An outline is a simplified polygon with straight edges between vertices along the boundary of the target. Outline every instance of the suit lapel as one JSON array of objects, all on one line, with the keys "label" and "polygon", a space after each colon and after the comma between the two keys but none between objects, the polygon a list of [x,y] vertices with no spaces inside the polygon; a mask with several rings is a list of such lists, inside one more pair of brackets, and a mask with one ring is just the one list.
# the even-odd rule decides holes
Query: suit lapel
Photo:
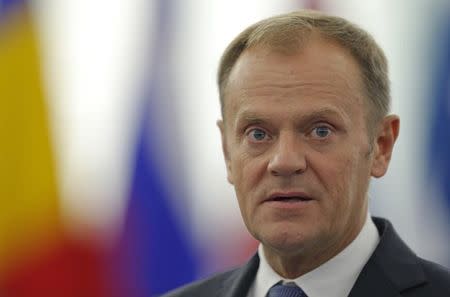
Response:
[{"label": "suit lapel", "polygon": [[254,280],[257,270],[259,266],[259,258],[257,254],[255,254],[246,265],[236,270],[223,282],[222,286],[217,295],[217,296],[222,297],[246,297],[250,288],[250,287]]},{"label": "suit lapel", "polygon": [[382,219],[374,218],[374,221],[380,233],[380,242],[370,259],[361,272],[349,296],[350,297],[362,296],[367,297],[383,296],[390,297],[399,296],[402,291],[426,283],[424,272],[418,262],[418,258],[407,246],[396,233],[391,224],[387,221]]},{"label": "suit lapel", "polygon": [[393,297],[400,296],[397,288],[393,284],[386,276],[382,270],[381,272],[376,265],[369,264],[363,270],[359,276],[357,281],[351,291],[349,297]]}]

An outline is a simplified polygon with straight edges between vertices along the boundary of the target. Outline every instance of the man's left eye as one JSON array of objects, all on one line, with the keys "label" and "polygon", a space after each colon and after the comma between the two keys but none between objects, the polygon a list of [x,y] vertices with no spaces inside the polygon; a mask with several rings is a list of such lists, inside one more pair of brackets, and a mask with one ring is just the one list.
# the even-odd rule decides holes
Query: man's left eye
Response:
[{"label": "man's left eye", "polygon": [[314,136],[316,136],[320,138],[324,138],[328,136],[330,136],[329,135],[331,131],[329,127],[324,126],[320,126],[313,129]]}]

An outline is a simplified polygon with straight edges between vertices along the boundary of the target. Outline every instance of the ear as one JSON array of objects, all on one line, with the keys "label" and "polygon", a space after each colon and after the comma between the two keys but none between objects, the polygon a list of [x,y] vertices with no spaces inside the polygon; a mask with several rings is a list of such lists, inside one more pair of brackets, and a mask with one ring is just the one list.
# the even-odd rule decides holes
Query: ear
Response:
[{"label": "ear", "polygon": [[375,140],[373,161],[371,171],[371,176],[378,178],[383,176],[386,172],[388,168],[389,163],[391,159],[393,148],[396,140],[399,134],[400,120],[398,116],[394,115],[389,115],[384,118],[380,126]]},{"label": "ear", "polygon": [[226,166],[227,172],[227,177],[228,181],[230,184],[234,184],[231,164],[227,141],[226,136],[225,125],[223,121],[224,120],[217,120],[217,126],[219,127],[221,134],[222,148]]}]

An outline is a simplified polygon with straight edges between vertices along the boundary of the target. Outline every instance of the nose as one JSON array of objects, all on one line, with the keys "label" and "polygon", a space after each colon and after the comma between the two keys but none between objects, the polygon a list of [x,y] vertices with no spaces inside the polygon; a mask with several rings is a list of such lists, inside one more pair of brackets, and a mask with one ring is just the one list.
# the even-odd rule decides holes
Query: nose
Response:
[{"label": "nose", "polygon": [[269,162],[268,166],[268,170],[272,175],[277,176],[286,176],[286,177],[294,175],[301,174],[305,171],[307,167],[307,163],[305,157],[305,149],[298,139],[298,136],[293,133],[280,134],[280,135]]}]

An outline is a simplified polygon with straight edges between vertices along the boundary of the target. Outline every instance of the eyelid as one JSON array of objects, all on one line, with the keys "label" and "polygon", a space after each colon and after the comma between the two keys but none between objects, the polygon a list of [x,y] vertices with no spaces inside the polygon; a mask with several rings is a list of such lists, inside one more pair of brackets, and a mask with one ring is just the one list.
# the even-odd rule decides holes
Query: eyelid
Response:
[{"label": "eyelid", "polygon": [[262,130],[263,131],[269,134],[270,134],[268,130],[258,125],[252,124],[247,126],[243,129],[244,133],[244,134],[248,135],[250,132],[256,129]]},{"label": "eyelid", "polygon": [[332,131],[331,127],[323,125],[324,126],[317,126],[312,129],[312,131],[315,131],[320,128],[324,128],[329,130],[331,133]]},{"label": "eyelid", "polygon": [[267,130],[259,127],[250,127],[246,129],[245,134],[248,135],[253,131],[256,130],[260,130],[266,133],[267,134],[268,134]]},{"label": "eyelid", "polygon": [[310,130],[313,130],[317,128],[324,127],[328,128],[333,131],[336,129],[333,125],[327,122],[321,121],[317,122],[316,122],[312,124]]}]

